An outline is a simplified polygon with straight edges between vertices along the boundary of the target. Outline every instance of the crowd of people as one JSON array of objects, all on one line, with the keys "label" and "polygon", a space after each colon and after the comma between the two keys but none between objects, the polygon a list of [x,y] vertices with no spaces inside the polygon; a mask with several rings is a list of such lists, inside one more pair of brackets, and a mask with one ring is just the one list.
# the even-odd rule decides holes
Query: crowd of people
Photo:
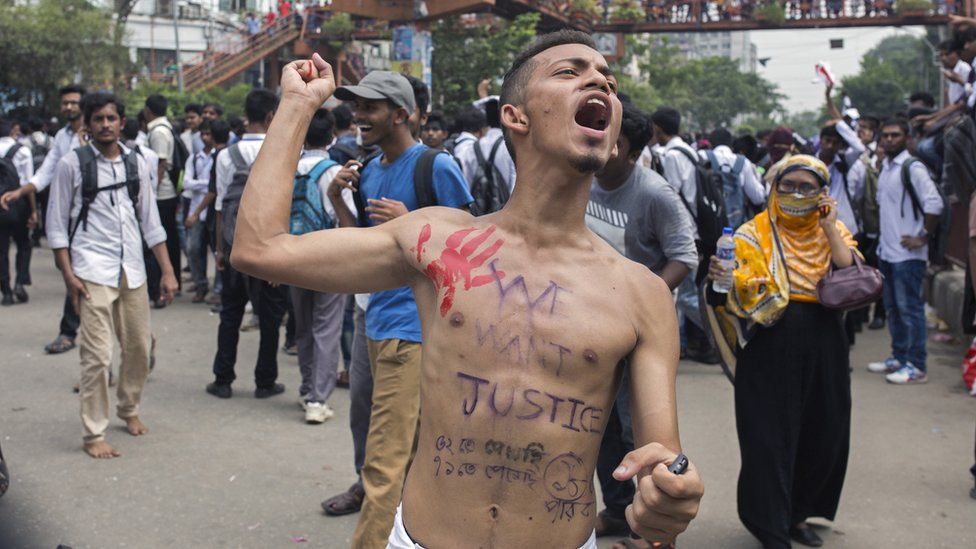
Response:
[{"label": "crowd of people", "polygon": [[[667,106],[645,113],[627,99],[588,35],[567,30],[542,36],[517,57],[496,97],[485,79],[472,103],[451,117],[432,107],[430,89],[418,79],[387,71],[371,71],[357,85],[336,87],[327,64],[318,56],[285,67],[281,95],[255,88],[244,99],[245,121],[224,121],[221,105],[189,105],[175,114],[162,94],[128,108],[118,96],[73,85],[60,89],[62,127],[51,137],[41,120],[0,118],[0,289],[5,307],[29,302],[31,253],[44,234],[67,288],[57,336],[44,350],[55,355],[80,347],[80,394],[84,450],[95,459],[121,455],[107,440],[110,385],[117,385],[117,415],[135,437],[149,431],[139,416],[143,387],[155,363],[150,313],[181,295],[220,313],[209,395],[232,399],[241,330],[258,329],[260,341],[254,372],[254,397],[267,399],[287,391],[278,380],[279,337],[285,323],[284,352],[297,355],[302,379],[296,395],[306,423],[316,425],[347,413],[329,403],[337,387],[347,387],[356,478],[350,488],[321,502],[327,516],[360,513],[354,547],[458,546],[459,539],[593,547],[597,536],[621,536],[620,548],[672,542],[696,514],[703,487],[692,462],[681,471],[673,379],[679,357],[724,367],[734,379],[736,424],[742,458],[737,504],[742,524],[768,548],[823,544],[806,520],[835,517],[849,457],[851,385],[849,350],[862,326],[890,329],[891,353],[863,366],[899,386],[927,382],[926,327],[922,288],[927,266],[943,252],[947,193],[966,197],[976,182],[959,180],[976,149],[972,140],[976,43],[976,23],[939,45],[947,83],[943,109],[925,91],[913,94],[903,113],[864,114],[826,89],[828,120],[816,136],[801,137],[787,127],[737,135],[725,127],[690,136],[681,112]],[[883,296],[873,303],[842,312],[823,305],[820,280],[856,264],[877,268],[884,276]],[[725,230],[734,235],[734,268],[716,257],[716,240]],[[437,526],[467,520],[471,531],[453,533]],[[453,490],[457,477],[477,475],[463,494]],[[115,339],[122,349],[117,378],[111,366]],[[594,470],[602,488],[602,511],[590,483]],[[10,241],[17,247],[14,278],[9,273]]]}]

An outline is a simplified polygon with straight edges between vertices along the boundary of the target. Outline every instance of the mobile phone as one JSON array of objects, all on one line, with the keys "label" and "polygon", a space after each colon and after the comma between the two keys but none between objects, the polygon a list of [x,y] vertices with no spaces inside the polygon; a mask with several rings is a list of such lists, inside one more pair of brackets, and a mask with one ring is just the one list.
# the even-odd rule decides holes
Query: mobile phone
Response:
[{"label": "mobile phone", "polygon": [[830,206],[828,205],[824,205],[819,208],[820,215],[821,219],[827,217],[830,213]]},{"label": "mobile phone", "polygon": [[668,471],[676,475],[681,475],[685,473],[689,464],[689,460],[683,453],[679,453],[674,460],[670,466],[668,466]]}]

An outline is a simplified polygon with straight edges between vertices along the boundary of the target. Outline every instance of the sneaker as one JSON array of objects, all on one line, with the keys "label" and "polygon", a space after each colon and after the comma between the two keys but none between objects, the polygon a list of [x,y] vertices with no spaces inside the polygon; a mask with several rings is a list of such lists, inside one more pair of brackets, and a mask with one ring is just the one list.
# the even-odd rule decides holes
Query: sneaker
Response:
[{"label": "sneaker", "polygon": [[18,303],[27,303],[29,300],[29,296],[22,284],[16,284],[13,292],[15,298]]},{"label": "sneaker", "polygon": [[283,353],[290,356],[297,356],[298,352],[297,349],[297,345],[293,342],[285,342],[282,348]]},{"label": "sneaker", "polygon": [[215,382],[206,385],[206,392],[219,398],[227,399],[232,397],[232,390],[230,384],[219,384]]},{"label": "sneaker", "polygon": [[919,384],[928,382],[926,373],[920,370],[910,363],[906,363],[902,368],[893,373],[886,375],[886,381],[895,384]]},{"label": "sneaker", "polygon": [[326,403],[312,402],[307,402],[305,413],[305,422],[311,424],[320,424],[331,418],[335,415],[333,410]]},{"label": "sneaker", "polygon": [[9,293],[3,293],[2,298],[0,301],[0,305],[7,306],[11,306],[15,304],[13,294],[8,292]]},{"label": "sneaker", "polygon": [[873,373],[879,373],[890,374],[902,369],[902,364],[897,360],[892,357],[890,357],[881,362],[872,362],[868,364],[868,370]]},{"label": "sneaker", "polygon": [[259,399],[267,398],[283,393],[285,390],[285,386],[280,383],[276,383],[272,385],[267,387],[259,387],[255,389],[254,396]]}]

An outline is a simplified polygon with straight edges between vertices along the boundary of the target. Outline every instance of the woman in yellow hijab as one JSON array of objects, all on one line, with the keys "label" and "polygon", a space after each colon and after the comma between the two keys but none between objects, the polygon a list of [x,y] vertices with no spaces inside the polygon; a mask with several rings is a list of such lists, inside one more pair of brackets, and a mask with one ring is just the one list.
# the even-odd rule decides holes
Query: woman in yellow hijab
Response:
[{"label": "woman in yellow hijab", "polygon": [[847,228],[837,220],[836,203],[828,194],[829,170],[820,160],[808,155],[795,155],[779,164],[766,209],[735,232],[736,267],[732,273],[732,287],[726,295],[716,292],[710,282],[729,275],[713,256],[704,295],[709,305],[706,312],[726,366],[734,373],[736,419],[742,462],[738,487],[738,508],[741,521],[768,548],[790,548],[790,539],[807,546],[819,546],[823,542],[805,521],[810,517],[823,517],[833,521],[844,480],[848,455],[850,428],[850,394],[849,351],[840,313],[822,307],[816,298],[816,284],[830,269],[851,266],[857,245]]}]

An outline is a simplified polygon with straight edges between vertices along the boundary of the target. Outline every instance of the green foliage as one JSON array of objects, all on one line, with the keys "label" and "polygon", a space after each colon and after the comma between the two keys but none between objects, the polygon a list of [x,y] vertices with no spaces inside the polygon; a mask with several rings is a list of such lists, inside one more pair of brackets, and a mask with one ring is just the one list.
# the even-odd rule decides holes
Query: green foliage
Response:
[{"label": "green foliage", "polygon": [[895,11],[898,15],[902,15],[920,13],[926,13],[934,9],[934,4],[929,0],[899,0],[895,6]]},{"label": "green foliage", "polygon": [[[649,113],[661,106],[670,106],[682,113],[682,129],[696,131],[709,130],[719,126],[730,126],[737,118],[750,115],[773,116],[783,111],[781,103],[783,96],[776,91],[776,86],[757,74],[741,72],[736,61],[721,57],[708,57],[700,59],[685,59],[676,48],[665,41],[654,44],[628,36],[627,54],[616,68],[621,91],[629,95],[634,104]],[[622,67],[626,67],[635,58],[639,69],[638,75],[626,75]]]},{"label": "green foliage", "polygon": [[[492,25],[464,26],[460,17],[451,17],[440,20],[431,28],[434,47],[432,58],[432,97],[434,105],[439,105],[450,117],[477,98],[477,85],[484,79],[499,79],[509,67],[515,55],[535,38],[540,14],[533,12],[518,16],[512,21],[497,20]],[[492,93],[499,93],[497,88]]]},{"label": "green foliage", "polygon": [[195,103],[199,104],[216,103],[224,109],[224,119],[234,116],[243,117],[244,101],[247,94],[252,88],[246,84],[237,84],[228,88],[216,87],[205,91],[187,92],[180,93],[174,86],[156,83],[149,82],[143,83],[133,90],[123,94],[123,100],[130,116],[143,108],[147,97],[154,94],[162,94],[169,100],[169,115],[171,119],[181,119],[184,115],[184,107],[188,104]]},{"label": "green foliage", "polygon": [[781,113],[771,116],[760,116],[754,115],[743,119],[736,127],[735,135],[739,135],[748,133],[753,135],[760,130],[783,126],[791,128],[797,133],[805,137],[811,137],[819,133],[821,128],[828,118],[825,110],[810,110],[797,113]]},{"label": "green foliage", "polygon": [[637,0],[612,0],[610,6],[610,16],[612,20],[635,21],[643,21],[645,17],[645,13],[640,4]]},{"label": "green foliage", "polygon": [[773,0],[771,2],[757,6],[753,12],[757,20],[763,21],[775,26],[782,25],[785,21],[786,17],[784,7],[782,3]]},{"label": "green foliage", "polygon": [[584,15],[589,18],[592,17],[597,17],[601,15],[599,5],[596,0],[570,0],[568,7],[569,14],[579,14]]},{"label": "green foliage", "polygon": [[854,105],[863,114],[872,114],[885,117],[905,110],[907,98],[915,91],[929,91],[934,97],[938,95],[939,80],[940,73],[934,65],[932,52],[921,38],[905,35],[898,35],[885,38],[880,43],[865,54],[861,61],[861,68],[858,74],[841,79],[842,87],[849,95]]},{"label": "green foliage", "polygon": [[114,68],[128,65],[127,50],[112,45],[114,28],[111,11],[94,7],[87,0],[39,0],[31,3],[17,2],[0,2],[0,89],[4,100],[38,107],[47,106],[49,111],[57,111],[57,88],[78,79],[83,84],[93,87],[105,87],[112,79]]},{"label": "green foliage", "polygon": [[330,40],[330,46],[334,49],[338,50],[342,49],[343,45],[349,41],[354,30],[355,26],[351,16],[347,13],[332,13],[331,17],[322,25],[321,30],[322,34]]}]

